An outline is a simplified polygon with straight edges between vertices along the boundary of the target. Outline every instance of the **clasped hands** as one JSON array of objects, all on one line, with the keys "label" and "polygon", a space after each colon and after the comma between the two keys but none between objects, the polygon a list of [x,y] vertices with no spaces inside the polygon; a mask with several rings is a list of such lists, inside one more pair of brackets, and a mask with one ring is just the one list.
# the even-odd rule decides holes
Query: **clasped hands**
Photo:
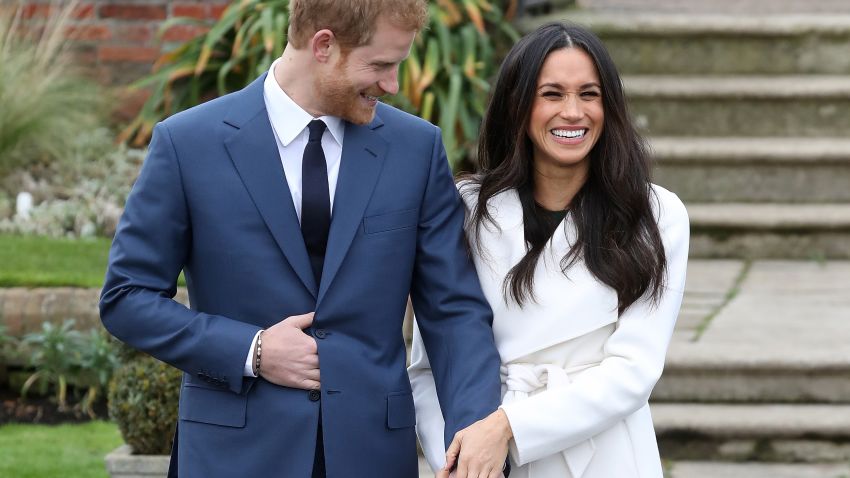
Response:
[{"label": "clasped hands", "polygon": [[320,375],[318,351],[318,347],[315,339],[303,331],[312,325],[314,313],[310,312],[306,314],[291,316],[265,330],[263,337],[261,364],[259,375],[269,382],[286,387],[309,390],[318,390],[320,386]]},{"label": "clasped hands", "polygon": [[436,478],[499,478],[503,476],[502,472],[508,452],[508,443],[513,435],[507,416],[502,409],[498,409],[487,417],[456,433],[446,453],[446,466],[437,473]]}]

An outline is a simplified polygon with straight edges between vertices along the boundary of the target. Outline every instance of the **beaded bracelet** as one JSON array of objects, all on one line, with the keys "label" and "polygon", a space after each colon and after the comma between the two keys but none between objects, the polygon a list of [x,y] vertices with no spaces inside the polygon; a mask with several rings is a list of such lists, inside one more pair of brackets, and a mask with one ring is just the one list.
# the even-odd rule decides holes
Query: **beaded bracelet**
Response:
[{"label": "beaded bracelet", "polygon": [[259,376],[261,365],[262,343],[262,337],[265,330],[261,330],[257,337],[257,341],[255,350],[254,361],[254,369],[253,371],[255,376]]}]

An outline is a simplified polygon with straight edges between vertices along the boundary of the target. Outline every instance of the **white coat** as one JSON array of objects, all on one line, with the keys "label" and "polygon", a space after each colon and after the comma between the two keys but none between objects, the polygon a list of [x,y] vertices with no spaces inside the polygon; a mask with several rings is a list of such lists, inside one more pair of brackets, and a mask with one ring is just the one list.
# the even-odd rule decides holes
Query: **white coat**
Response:
[{"label": "white coat", "polygon": [[[666,253],[667,271],[662,295],[657,305],[646,299],[638,300],[618,318],[616,291],[595,279],[580,260],[563,274],[558,264],[577,234],[570,213],[559,226],[539,259],[534,278],[535,301],[521,308],[503,298],[503,278],[526,252],[521,205],[514,189],[492,197],[487,204],[498,228],[484,222],[480,238],[485,253],[478,253],[473,242],[473,256],[483,290],[494,312],[493,331],[502,362],[503,406],[515,437],[510,441],[511,478],[661,478],[663,474],[647,398],[662,373],[666,353],[683,296],[688,249],[689,226],[686,208],[675,194],[653,184],[651,199]],[[430,466],[436,470],[446,463],[442,416],[428,362],[418,330],[414,327],[412,363],[409,369],[416,408],[418,436]],[[461,187],[468,214],[474,206],[478,195],[469,184]]]}]

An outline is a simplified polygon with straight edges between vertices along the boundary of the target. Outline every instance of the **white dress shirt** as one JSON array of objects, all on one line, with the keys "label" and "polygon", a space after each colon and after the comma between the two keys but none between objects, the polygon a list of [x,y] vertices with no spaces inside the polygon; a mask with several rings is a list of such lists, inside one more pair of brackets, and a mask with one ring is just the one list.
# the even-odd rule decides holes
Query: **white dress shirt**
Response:
[{"label": "white dress shirt", "polygon": [[[298,220],[301,221],[302,190],[302,157],[309,138],[308,124],[315,119],[323,120],[327,126],[322,138],[322,147],[327,165],[330,206],[332,212],[342,152],[345,124],[341,118],[330,116],[322,116],[315,118],[292,100],[276,81],[274,71],[280,60],[278,59],[271,66],[264,83],[264,100],[269,119],[273,130],[284,172]],[[254,377],[252,361],[257,340],[256,335],[245,362],[244,375]]]}]

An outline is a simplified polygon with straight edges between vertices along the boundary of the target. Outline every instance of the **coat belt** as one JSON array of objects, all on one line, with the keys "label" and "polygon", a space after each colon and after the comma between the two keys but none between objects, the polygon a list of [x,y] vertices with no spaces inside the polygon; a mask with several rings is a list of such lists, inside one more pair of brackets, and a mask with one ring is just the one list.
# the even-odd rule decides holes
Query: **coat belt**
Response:
[{"label": "coat belt", "polygon": [[[572,381],[571,377],[589,368],[599,365],[598,363],[586,364],[566,369],[552,364],[513,363],[502,366],[500,370],[502,381],[505,385],[507,390],[503,400],[505,404],[526,398],[530,395],[541,390],[568,386]],[[589,464],[595,452],[595,442],[591,438],[561,452],[573,478],[581,478]],[[528,466],[528,478],[535,478],[535,463],[531,462]]]}]

